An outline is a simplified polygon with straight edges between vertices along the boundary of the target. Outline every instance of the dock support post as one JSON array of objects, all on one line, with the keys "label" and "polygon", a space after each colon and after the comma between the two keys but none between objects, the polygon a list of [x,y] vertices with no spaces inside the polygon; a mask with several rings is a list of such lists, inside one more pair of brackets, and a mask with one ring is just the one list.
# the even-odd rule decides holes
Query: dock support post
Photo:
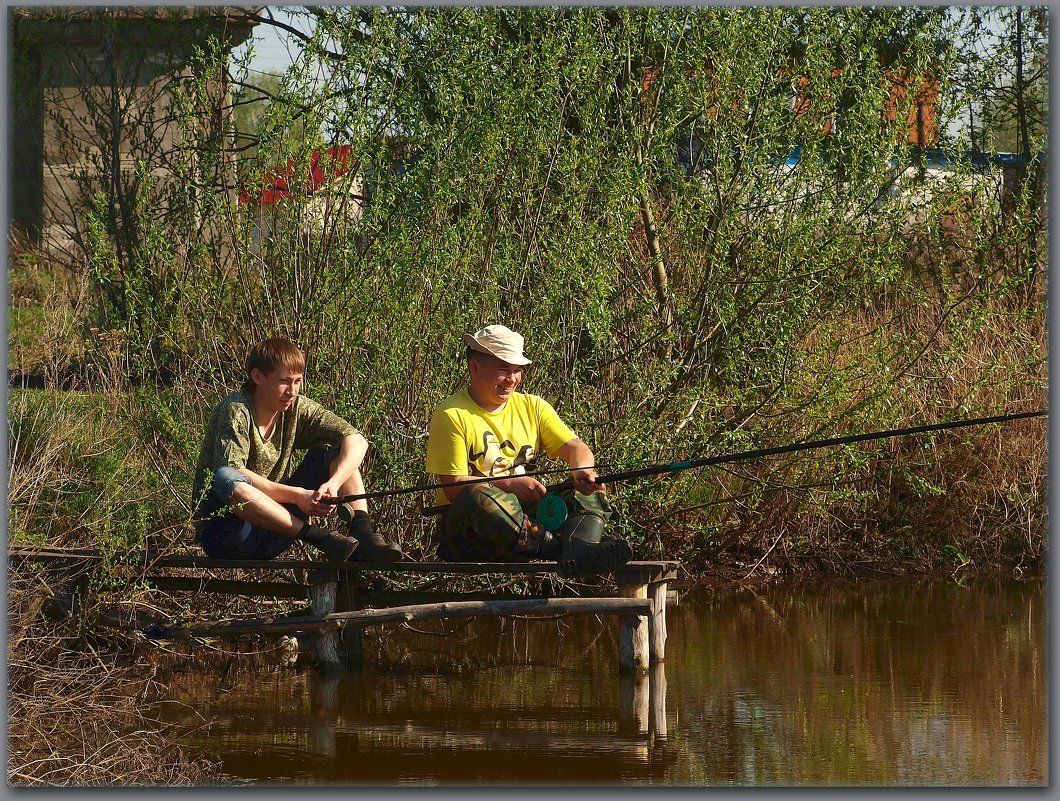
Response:
[{"label": "dock support post", "polygon": [[[620,615],[619,620],[619,663],[620,671],[646,670],[649,664],[648,647],[648,618],[637,615]],[[620,597],[635,598],[648,598],[648,587],[647,583],[627,583],[620,578],[618,593]]]},{"label": "dock support post", "polygon": [[342,677],[334,672],[309,676],[311,707],[311,716],[309,722],[309,740],[314,754],[324,757],[334,757],[336,753],[336,732],[335,723],[338,712],[338,690]]},{"label": "dock support post", "polygon": [[[362,643],[363,627],[347,625],[340,629],[339,637],[346,664],[359,666],[363,664],[363,648]],[[337,586],[336,612],[355,611],[362,608],[360,601],[356,579],[346,572]]]},{"label": "dock support post", "polygon": [[656,739],[665,739],[667,735],[666,708],[666,695],[667,689],[666,685],[665,666],[662,661],[651,665],[649,672],[649,731],[654,734]]},{"label": "dock support post", "polygon": [[[338,582],[335,571],[323,570],[312,570],[309,577],[309,589],[312,602],[314,615],[319,616],[330,614],[336,611],[336,599]],[[326,671],[340,670],[344,666],[340,653],[340,633],[336,628],[326,631],[317,633],[313,638],[312,651],[313,660],[319,669]]]},{"label": "dock support post", "polygon": [[665,660],[665,645],[667,637],[666,620],[667,594],[667,581],[656,581],[650,583],[648,587],[648,596],[653,600],[653,609],[649,625],[649,657],[651,663],[661,662]]}]

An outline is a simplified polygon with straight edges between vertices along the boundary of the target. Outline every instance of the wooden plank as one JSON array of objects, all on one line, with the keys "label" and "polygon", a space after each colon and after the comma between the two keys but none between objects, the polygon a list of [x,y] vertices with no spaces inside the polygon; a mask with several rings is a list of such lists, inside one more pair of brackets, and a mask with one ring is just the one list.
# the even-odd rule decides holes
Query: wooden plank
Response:
[{"label": "wooden plank", "polygon": [[[557,572],[557,563],[548,561],[522,562],[453,562],[401,561],[390,563],[350,562],[336,565],[319,560],[225,560],[195,555],[178,555],[155,552],[131,552],[115,559],[126,565],[163,568],[242,569],[316,569],[325,568],[347,573],[374,572],[404,573],[501,574],[548,574]],[[90,549],[65,549],[9,546],[8,558],[54,560],[103,560],[100,552]],[[657,579],[681,566],[678,561],[631,561],[620,569],[622,573],[649,574]]]},{"label": "wooden plank", "polygon": [[651,599],[642,598],[551,598],[511,601],[467,601],[338,612],[318,617],[275,619],[250,619],[169,627],[156,626],[143,632],[149,639],[180,639],[190,637],[235,636],[246,634],[278,634],[302,631],[323,631],[349,626],[364,626],[395,622],[456,617],[570,613],[615,614],[638,617],[651,615],[652,607]]},{"label": "wooden plank", "polygon": [[[233,569],[318,569],[325,567],[339,572],[354,573],[368,572],[425,574],[434,573],[465,574],[500,574],[523,575],[548,574],[557,572],[557,563],[547,561],[518,563],[494,562],[427,562],[401,561],[389,563],[350,562],[342,564],[330,564],[322,561],[304,560],[275,560],[269,561],[247,560],[219,560],[193,556],[166,556],[157,558],[150,562],[152,567],[171,567]],[[652,575],[665,570],[668,563],[642,563],[648,573]],[[636,563],[626,563],[625,570],[637,567]]]},{"label": "wooden plank", "polygon": [[672,561],[631,561],[620,567],[615,573],[615,581],[619,584],[635,584],[648,583],[656,581],[671,581],[677,579],[677,571],[680,567],[680,562]]},{"label": "wooden plank", "polygon": [[587,597],[582,595],[565,594],[561,592],[544,595],[537,593],[525,593],[501,590],[495,591],[430,591],[396,590],[371,588],[367,589],[361,588],[360,595],[363,606],[374,608],[462,601],[523,600],[539,599],[549,597]]}]

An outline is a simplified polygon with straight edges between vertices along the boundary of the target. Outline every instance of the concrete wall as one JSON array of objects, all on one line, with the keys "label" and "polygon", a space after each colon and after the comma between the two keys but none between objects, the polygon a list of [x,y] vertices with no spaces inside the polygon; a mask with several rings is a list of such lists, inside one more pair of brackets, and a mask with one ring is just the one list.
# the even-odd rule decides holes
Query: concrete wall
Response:
[{"label": "concrete wall", "polygon": [[[9,177],[11,221],[30,235],[31,239],[51,249],[75,253],[83,244],[86,215],[94,194],[108,185],[112,196],[127,202],[128,174],[144,161],[154,175],[165,181],[181,133],[173,117],[168,89],[176,78],[191,76],[190,58],[194,48],[216,36],[229,49],[249,37],[252,26],[224,8],[207,7],[110,8],[106,7],[28,7],[9,9],[9,73],[11,85],[11,164]],[[210,96],[219,99],[213,113],[220,114],[228,90],[219,74]]]}]

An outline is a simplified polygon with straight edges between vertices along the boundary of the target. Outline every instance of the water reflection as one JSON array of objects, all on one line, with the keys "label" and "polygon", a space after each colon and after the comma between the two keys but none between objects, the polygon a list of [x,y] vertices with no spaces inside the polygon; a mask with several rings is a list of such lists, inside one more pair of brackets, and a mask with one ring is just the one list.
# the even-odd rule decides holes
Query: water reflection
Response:
[{"label": "water reflection", "polygon": [[639,675],[618,675],[614,620],[576,617],[550,622],[479,620],[411,631],[397,626],[365,636],[366,669],[331,677],[233,658],[226,673],[193,664],[168,679],[174,695],[188,706],[174,706],[172,715],[190,726],[201,717],[211,722],[195,736],[194,744],[220,757],[231,776],[283,783],[405,784],[500,783],[735,785],[1047,784],[1044,590],[1039,584],[985,583],[966,588],[934,581],[780,587],[753,591],[692,592],[670,613],[667,662]]},{"label": "water reflection", "polygon": [[619,731],[623,733],[650,736],[653,740],[664,741],[667,735],[666,712],[666,680],[664,663],[655,663],[647,671],[631,673],[623,673],[619,675]]}]

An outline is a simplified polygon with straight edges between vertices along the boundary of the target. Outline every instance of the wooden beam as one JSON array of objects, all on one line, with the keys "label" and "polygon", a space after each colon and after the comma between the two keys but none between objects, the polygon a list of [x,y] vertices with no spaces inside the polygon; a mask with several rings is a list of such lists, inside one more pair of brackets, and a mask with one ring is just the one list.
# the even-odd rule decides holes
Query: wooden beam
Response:
[{"label": "wooden beam", "polygon": [[529,600],[550,597],[587,597],[580,595],[557,593],[547,595],[506,591],[426,591],[379,589],[375,588],[359,588],[361,605],[376,608],[461,601]]},{"label": "wooden beam", "polygon": [[155,626],[143,633],[150,639],[181,639],[191,637],[239,636],[245,634],[278,634],[302,631],[322,631],[349,626],[364,626],[416,620],[459,617],[570,613],[613,614],[644,617],[652,613],[651,599],[643,598],[551,598],[510,601],[464,601],[334,613],[318,617],[275,619],[250,619],[169,627]]},{"label": "wooden beam", "polygon": [[[466,562],[400,561],[391,563],[349,562],[337,565],[318,560],[225,560],[196,555],[176,555],[149,551],[145,552],[132,552],[111,558],[125,565],[156,568],[249,569],[328,569],[349,573],[374,572],[403,573],[498,574],[549,574],[557,572],[557,563],[547,561],[523,562]],[[38,559],[46,561],[82,560],[101,561],[103,557],[99,551],[88,549],[64,549],[15,545],[8,548],[8,556],[12,559]],[[620,583],[640,583],[639,579],[646,573],[654,580],[673,578],[670,574],[681,566],[679,561],[664,560],[660,561],[630,561],[620,568],[621,574],[635,577],[639,580]]]}]

